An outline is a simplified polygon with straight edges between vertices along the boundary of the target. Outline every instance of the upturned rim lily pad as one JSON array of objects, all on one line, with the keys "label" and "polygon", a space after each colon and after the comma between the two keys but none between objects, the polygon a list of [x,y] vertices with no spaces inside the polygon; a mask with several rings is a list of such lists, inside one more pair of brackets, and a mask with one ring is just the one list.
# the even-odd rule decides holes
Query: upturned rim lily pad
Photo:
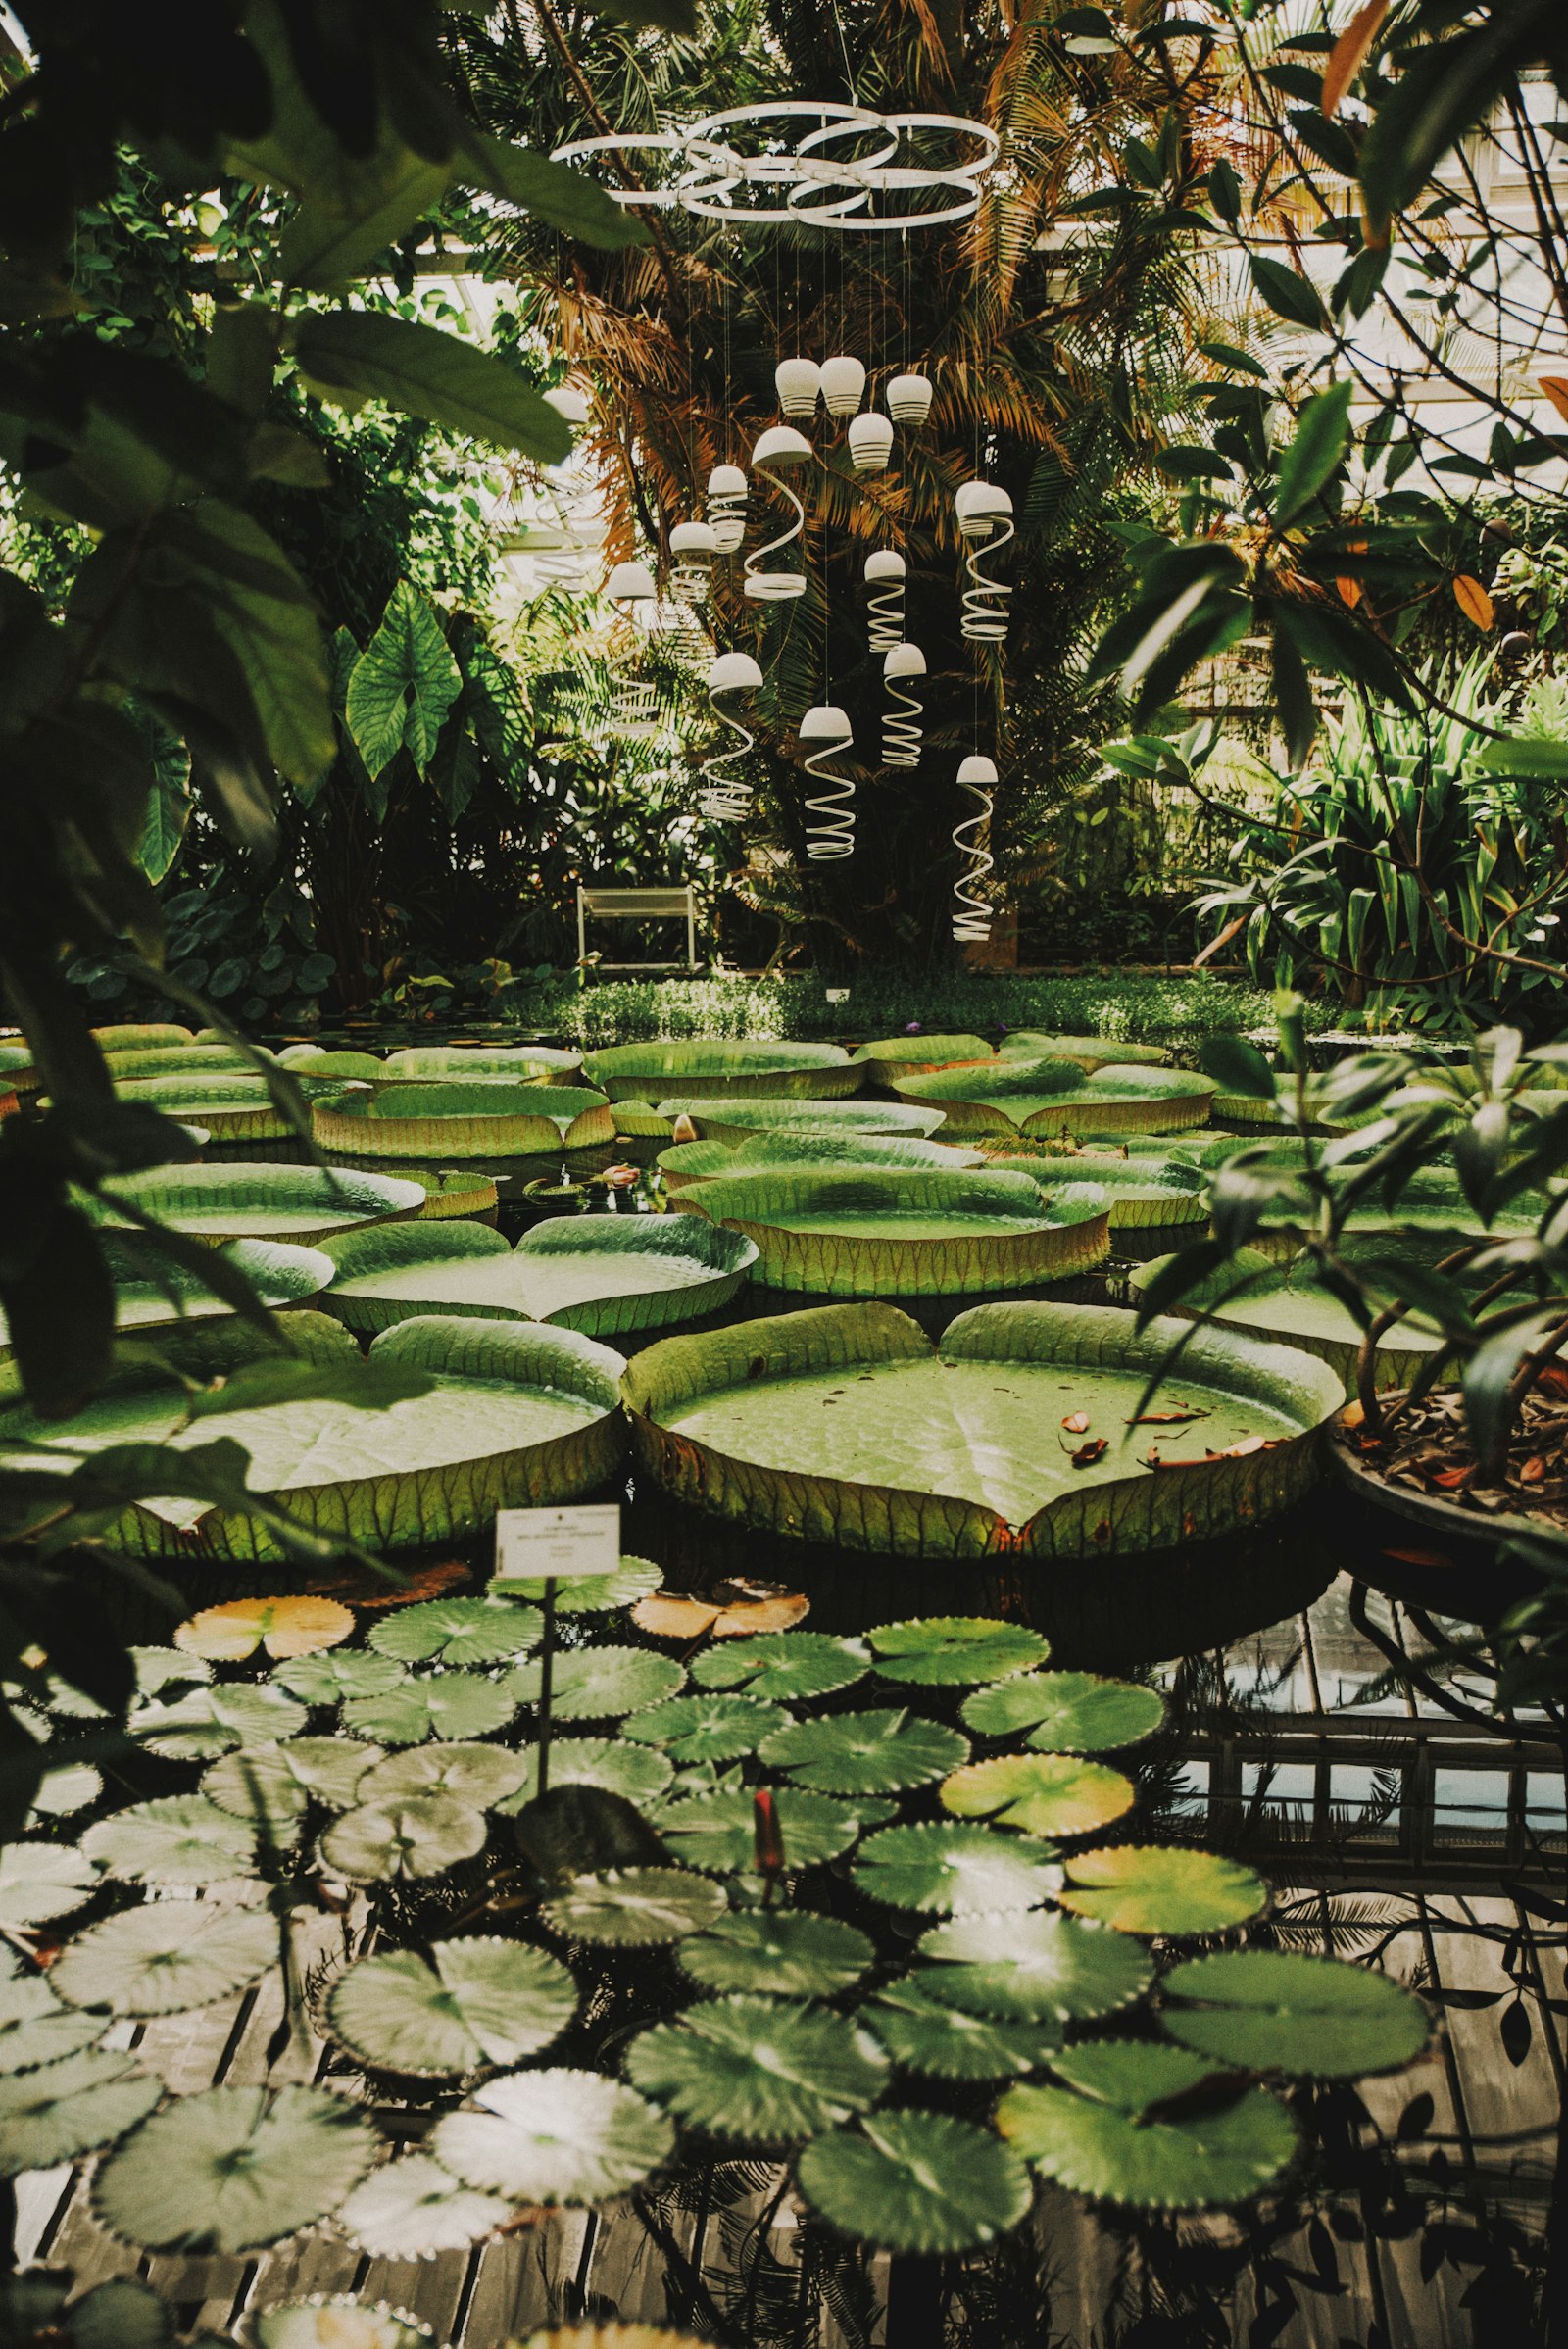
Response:
[{"label": "upturned rim lily pad", "polygon": [[128,1226],[129,1218],[116,1214],[119,1198],[162,1223],[216,1247],[238,1241],[269,1241],[308,1248],[330,1236],[362,1225],[395,1221],[420,1214],[425,1196],[419,1184],[393,1176],[345,1168],[232,1162],[159,1168],[118,1176],[98,1199],[82,1203],[92,1220],[111,1226]]},{"label": "upturned rim lily pad", "polygon": [[1212,1079],[1192,1072],[1128,1063],[1101,1065],[1088,1075],[1073,1060],[1054,1055],[1031,1059],[1017,1053],[1000,1055],[987,1067],[946,1069],[898,1079],[896,1097],[914,1105],[942,1107],[945,1135],[1020,1130],[1026,1133],[1175,1133],[1207,1125],[1216,1088]]},{"label": "upturned rim lily pad", "polygon": [[[938,1349],[911,1319],[885,1303],[860,1303],[803,1310],[712,1333],[662,1340],[636,1356],[621,1386],[639,1459],[662,1488],[707,1512],[772,1532],[853,1548],[937,1558],[1080,1559],[1145,1551],[1231,1532],[1292,1506],[1317,1478],[1317,1431],[1343,1403],[1342,1387],[1326,1364],[1237,1332],[1200,1331],[1164,1316],[1138,1332],[1133,1314],[1110,1307],[1031,1303],[982,1305],[951,1322]],[[1133,1425],[1142,1389],[1184,1336],[1189,1343],[1158,1402],[1180,1425]],[[999,1434],[1014,1429],[1018,1500],[995,1505]],[[1044,1466],[1039,1428],[1083,1417],[1089,1441],[1060,1437],[1060,1465]],[[902,1448],[911,1464],[907,1483],[891,1480],[887,1464]],[[936,1481],[937,1453],[944,1454],[946,1490],[916,1485],[917,1471]],[[981,1396],[996,1394],[997,1427],[988,1427]],[[1231,1426],[1237,1441],[1214,1443]]]},{"label": "upturned rim lily pad", "polygon": [[982,1137],[982,1162],[996,1170],[1030,1174],[1045,1187],[1070,1180],[1096,1185],[1107,1194],[1110,1230],[1162,1229],[1208,1222],[1208,1185],[1200,1170],[1178,1155],[1126,1157],[1085,1150],[1060,1158],[1009,1152],[1002,1145],[986,1148]]},{"label": "upturned rim lily pad", "polygon": [[739,1146],[758,1134],[778,1132],[929,1138],[945,1123],[942,1110],[908,1103],[853,1100],[803,1101],[798,1099],[711,1099],[693,1093],[662,1098],[652,1113],[669,1132],[683,1115],[693,1123],[701,1139]]},{"label": "upturned rim lily pad", "polygon": [[[1348,1395],[1355,1395],[1362,1332],[1347,1305],[1316,1277],[1313,1260],[1304,1256],[1283,1261],[1256,1248],[1238,1249],[1218,1274],[1189,1290],[1173,1310],[1187,1318],[1206,1314],[1212,1322],[1309,1352],[1329,1365],[1340,1377]],[[1377,1342],[1374,1378],[1378,1388],[1403,1389],[1445,1342],[1440,1328],[1415,1310],[1392,1326]],[[1164,1255],[1134,1269],[1131,1288],[1140,1295],[1173,1258]],[[1379,1252],[1385,1259],[1397,1248],[1392,1244]]]},{"label": "upturned rim lily pad", "polygon": [[1028,1059],[1048,1057],[1071,1060],[1088,1074],[1103,1066],[1161,1066],[1170,1063],[1169,1048],[1099,1036],[1080,1036],[1022,1028],[1010,1031],[1000,1043],[999,1053]]},{"label": "upturned rim lily pad", "polygon": [[527,1044],[511,1047],[450,1045],[403,1048],[388,1054],[384,1065],[389,1076],[399,1081],[463,1081],[466,1077],[514,1076],[523,1081],[561,1082],[582,1067],[582,1053],[539,1044]]},{"label": "upturned rim lily pad", "polygon": [[425,1082],[387,1085],[363,1093],[339,1092],[312,1105],[312,1130],[321,1148],[373,1158],[425,1157],[433,1160],[552,1155],[613,1142],[616,1121],[603,1095],[583,1087],[543,1087],[500,1079],[466,1084]]},{"label": "upturned rim lily pad", "polygon": [[841,1047],[795,1042],[656,1040],[609,1047],[585,1054],[583,1075],[614,1100],[638,1099],[652,1101],[680,1089],[716,1098],[830,1099],[858,1093],[865,1073]]},{"label": "upturned rim lily pad", "polygon": [[852,1054],[854,1061],[864,1064],[866,1082],[873,1087],[893,1086],[905,1076],[970,1063],[991,1063],[995,1050],[985,1038],[972,1034],[920,1032],[872,1041],[858,1047]]},{"label": "upturned rim lily pad", "polygon": [[805,1171],[841,1173],[848,1170],[929,1169],[952,1172],[983,1163],[980,1152],[900,1134],[803,1132],[782,1130],[757,1133],[735,1145],[713,1140],[680,1144],[661,1152],[656,1162],[669,1191],[678,1193],[693,1183],[717,1178]]}]

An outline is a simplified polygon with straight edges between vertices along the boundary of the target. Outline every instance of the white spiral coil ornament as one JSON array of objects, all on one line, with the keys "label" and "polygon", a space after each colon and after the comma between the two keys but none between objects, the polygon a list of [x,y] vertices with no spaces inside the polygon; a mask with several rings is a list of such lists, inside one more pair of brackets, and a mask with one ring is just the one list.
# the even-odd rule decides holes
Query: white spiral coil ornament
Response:
[{"label": "white spiral coil ornament", "polygon": [[699,813],[713,823],[734,823],[743,820],[751,809],[753,785],[738,773],[726,771],[752,749],[757,736],[738,715],[732,715],[721,698],[759,691],[763,683],[762,672],[752,656],[734,652],[718,656],[709,668],[708,687],[714,715],[740,739],[731,748],[710,755],[701,767],[698,803]]},{"label": "white spiral coil ornament", "polygon": [[956,513],[963,538],[970,543],[965,564],[970,583],[962,595],[961,632],[966,641],[1003,644],[1007,634],[1010,585],[989,575],[980,566],[981,553],[993,561],[1014,537],[1011,499],[1004,490],[977,480],[962,485],[956,495]]},{"label": "white spiral coil ornament", "polygon": [[791,425],[772,426],[760,437],[752,453],[752,470],[780,492],[794,509],[794,518],[785,530],[754,551],[745,560],[744,595],[751,601],[767,603],[793,600],[805,595],[806,581],[803,571],[770,566],[769,561],[804,534],[805,503],[781,476],[777,467],[793,466],[811,459],[811,444]]},{"label": "white spiral coil ornament", "polygon": [[710,473],[707,488],[707,519],[713,533],[717,552],[726,556],[738,552],[744,540],[748,495],[747,477],[739,466],[726,465],[715,466]]},{"label": "white spiral coil ornament", "polygon": [[847,713],[838,706],[820,705],[808,710],[799,728],[800,742],[817,745],[802,761],[819,787],[817,795],[806,797],[808,856],[814,861],[839,860],[851,856],[855,844],[854,782],[847,776],[828,772],[829,763],[853,746],[853,730]]},{"label": "white spiral coil ornament", "polygon": [[995,861],[981,841],[994,808],[993,789],[999,781],[998,768],[989,757],[974,754],[962,759],[956,780],[979,804],[975,814],[954,827],[953,844],[968,864],[956,883],[953,933],[956,944],[985,944],[990,938],[993,915],[988,900],[979,893]]},{"label": "white spiral coil ornament", "polygon": [[717,550],[716,533],[707,522],[687,521],[675,525],[670,532],[669,547],[674,565],[670,583],[671,593],[677,602],[689,605],[706,601],[710,590],[712,562]]},{"label": "white spiral coil ornament", "polygon": [[[626,740],[647,740],[662,731],[655,682],[630,667],[623,656],[611,670],[612,693],[608,720],[610,733]],[[639,562],[623,562],[612,567],[604,592],[628,614],[635,604],[653,602],[657,597],[657,585],[649,568]]]},{"label": "white spiral coil ornament", "polygon": [[863,575],[871,592],[868,598],[869,650],[874,654],[888,654],[904,642],[904,620],[906,564],[903,556],[892,550],[878,550],[866,558]]},{"label": "white spiral coil ornament", "polygon": [[918,693],[907,690],[904,680],[925,677],[927,665],[923,652],[915,645],[902,642],[889,650],[884,660],[883,672],[890,703],[896,706],[885,710],[882,730],[884,766],[909,769],[918,766],[921,758],[923,702]]}]

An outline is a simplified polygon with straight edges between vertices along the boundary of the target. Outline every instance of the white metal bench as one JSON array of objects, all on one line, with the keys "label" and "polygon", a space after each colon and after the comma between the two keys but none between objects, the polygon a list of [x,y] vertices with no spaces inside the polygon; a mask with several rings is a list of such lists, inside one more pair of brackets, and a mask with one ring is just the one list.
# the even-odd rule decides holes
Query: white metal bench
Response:
[{"label": "white metal bench", "polygon": [[[579,886],[577,892],[577,916],[579,963],[587,958],[587,918],[620,921],[680,920],[686,925],[686,970],[697,970],[695,887],[688,884],[638,888]],[[599,962],[602,970],[660,970],[683,968],[678,959],[662,962]]]}]

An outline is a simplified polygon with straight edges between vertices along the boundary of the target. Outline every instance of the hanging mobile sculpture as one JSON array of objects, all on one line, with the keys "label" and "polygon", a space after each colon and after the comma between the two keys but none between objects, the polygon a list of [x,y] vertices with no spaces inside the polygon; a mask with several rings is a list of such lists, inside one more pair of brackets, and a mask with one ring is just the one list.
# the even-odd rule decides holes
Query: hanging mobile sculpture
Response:
[{"label": "hanging mobile sculpture", "polygon": [[[648,739],[661,732],[656,684],[629,666],[624,656],[612,667],[612,696],[609,724],[611,732],[624,739]],[[629,621],[632,605],[656,601],[657,585],[649,568],[639,562],[625,562],[615,564],[606,584],[606,596],[621,607]]]},{"label": "hanging mobile sculpture", "polygon": [[803,763],[821,788],[817,795],[806,798],[808,856],[816,861],[844,859],[853,854],[855,842],[854,783],[848,776],[828,772],[829,763],[853,747],[853,730],[847,713],[835,705],[817,705],[808,710],[799,726],[799,740],[819,746],[804,757]]},{"label": "hanging mobile sculpture", "polygon": [[1003,644],[1007,633],[1010,585],[989,575],[980,565],[981,553],[992,562],[1014,537],[1011,499],[1004,490],[975,479],[957,489],[955,504],[960,532],[971,548],[965,559],[970,583],[962,597],[961,634],[970,642]]},{"label": "hanging mobile sculpture", "polygon": [[736,651],[716,657],[709,669],[708,688],[714,716],[741,739],[729,749],[711,754],[702,764],[698,801],[699,812],[713,822],[738,822],[749,813],[753,793],[752,784],[737,772],[726,771],[753,748],[756,733],[724,705],[726,699],[759,691],[763,685],[762,671],[751,656]]},{"label": "hanging mobile sculpture", "polygon": [[716,532],[708,522],[686,521],[675,525],[670,532],[669,547],[674,565],[671,581],[671,593],[677,601],[688,605],[706,601],[710,590],[712,560],[718,550]]},{"label": "hanging mobile sculpture", "polygon": [[852,459],[857,470],[863,472],[883,470],[887,465],[893,449],[894,427],[890,418],[874,411],[866,411],[854,416],[849,426],[847,438]]},{"label": "hanging mobile sculpture", "polygon": [[821,386],[821,370],[815,362],[802,358],[780,360],[775,368],[775,381],[781,412],[787,416],[814,416]]},{"label": "hanging mobile sculpture", "polygon": [[866,558],[863,576],[873,592],[868,597],[869,649],[873,653],[888,653],[904,641],[904,616],[906,564],[903,556],[892,550],[878,550]]},{"label": "hanging mobile sculpture", "polygon": [[713,533],[716,551],[728,555],[738,551],[744,540],[748,495],[747,477],[739,466],[722,464],[710,472],[707,488],[707,519]]},{"label": "hanging mobile sculpture", "polygon": [[888,413],[895,423],[916,426],[925,422],[931,409],[933,392],[929,378],[920,372],[905,372],[894,376],[889,383],[885,394]]},{"label": "hanging mobile sculpture", "polygon": [[831,416],[853,417],[859,408],[865,387],[866,371],[862,363],[852,355],[840,354],[829,358],[820,368],[820,388],[823,405]]},{"label": "hanging mobile sculpture", "polygon": [[763,432],[752,452],[752,469],[784,497],[794,509],[794,519],[782,533],[755,550],[746,558],[744,593],[750,601],[770,603],[794,600],[804,595],[807,583],[803,571],[768,566],[768,560],[804,535],[805,504],[778,472],[779,466],[793,466],[812,458],[811,444],[793,426],[776,425]]},{"label": "hanging mobile sculpture", "polygon": [[925,656],[918,646],[901,642],[887,652],[882,669],[890,702],[896,706],[883,714],[883,765],[911,769],[919,764],[922,747],[923,701],[917,693],[909,691],[904,681],[924,677],[928,671]]},{"label": "hanging mobile sculpture", "polygon": [[979,804],[975,813],[956,826],[952,836],[954,845],[968,865],[956,884],[953,934],[956,944],[981,944],[989,940],[993,916],[987,900],[978,893],[995,861],[981,841],[994,809],[993,790],[1000,780],[996,764],[988,756],[972,755],[962,760],[956,780]]}]

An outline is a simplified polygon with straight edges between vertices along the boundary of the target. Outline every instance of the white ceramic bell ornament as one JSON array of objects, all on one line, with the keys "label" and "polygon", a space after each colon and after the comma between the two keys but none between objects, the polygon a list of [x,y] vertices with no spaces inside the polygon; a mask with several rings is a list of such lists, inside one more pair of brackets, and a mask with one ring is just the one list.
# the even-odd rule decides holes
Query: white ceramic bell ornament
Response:
[{"label": "white ceramic bell ornament", "polygon": [[1006,492],[996,485],[973,479],[956,492],[955,509],[962,536],[970,545],[964,561],[969,582],[962,595],[960,630],[963,637],[970,642],[1003,644],[1007,634],[1010,586],[981,568],[981,554],[993,561],[1014,537],[1012,501]]},{"label": "white ceramic bell ornament", "polygon": [[589,400],[580,388],[569,384],[561,384],[545,391],[542,395],[544,402],[553,409],[575,430],[586,424],[589,415]]},{"label": "white ceramic bell ornament", "polygon": [[873,653],[887,654],[904,641],[906,560],[896,550],[874,550],[865,560],[863,574],[869,590],[868,609],[869,649]]},{"label": "white ceramic bell ornament", "polygon": [[894,376],[887,385],[885,396],[888,413],[896,424],[913,426],[924,423],[930,413],[933,395],[933,387],[929,378],[920,372],[905,372]]},{"label": "white ceramic bell ornament", "polygon": [[829,414],[839,416],[853,416],[859,408],[864,392],[866,377],[865,367],[859,360],[850,355],[840,354],[829,358],[820,367],[820,387],[823,403]]},{"label": "white ceramic bell ornament", "polygon": [[720,465],[710,472],[707,487],[707,518],[713,531],[717,550],[720,554],[732,554],[738,551],[744,540],[748,495],[747,476],[740,467],[732,465]]},{"label": "white ceramic bell ornament", "polygon": [[707,683],[710,694],[761,690],[764,681],[761,669],[754,658],[742,652],[730,652],[715,657],[710,667]]},{"label": "white ceramic bell ornament", "polygon": [[710,591],[712,561],[717,551],[716,533],[709,523],[695,520],[678,523],[670,530],[669,547],[674,563],[671,591],[678,601],[702,601]]},{"label": "white ceramic bell ornament", "polygon": [[873,411],[866,411],[853,416],[848,429],[848,443],[856,470],[863,472],[879,471],[886,467],[891,456],[894,438],[894,426],[889,417]]},{"label": "white ceramic bell ornament", "polygon": [[807,853],[812,860],[839,860],[852,856],[855,842],[854,784],[850,777],[830,772],[828,762],[853,746],[853,728],[847,712],[839,706],[823,704],[808,709],[798,727],[800,744],[814,746],[803,756],[803,763],[818,785],[817,793],[807,798]]},{"label": "white ceramic bell ornament", "polygon": [[976,479],[963,484],[956,493],[955,508],[961,534],[970,541],[983,542],[1011,519],[1013,508],[1009,495],[998,486]]},{"label": "white ceramic bell ornament", "polygon": [[780,360],[776,367],[774,377],[781,412],[788,416],[809,416],[814,415],[821,387],[822,372],[816,362],[802,358]]},{"label": "white ceramic bell ornament", "polygon": [[891,702],[896,706],[883,715],[883,764],[894,767],[912,768],[919,764],[923,736],[922,726],[923,703],[918,693],[907,690],[908,681],[925,677],[928,665],[921,648],[904,641],[887,650],[882,670]]},{"label": "white ceramic bell ornament", "polygon": [[803,535],[805,516],[804,503],[781,475],[780,468],[788,469],[812,458],[811,444],[792,425],[775,425],[762,432],[752,452],[752,467],[783,495],[794,509],[794,519],[784,531],[746,557],[743,593],[753,602],[779,602],[798,599],[806,593],[806,580],[802,571],[769,565],[769,560]]},{"label": "white ceramic bell ornament", "polygon": [[750,810],[753,794],[752,782],[730,768],[752,749],[757,736],[742,718],[721,704],[721,697],[736,696],[760,690],[764,682],[760,668],[752,657],[739,651],[717,655],[708,669],[708,689],[716,718],[738,739],[730,749],[710,755],[703,763],[698,794],[698,809],[709,821],[730,823],[742,821]]},{"label": "white ceramic bell ornament", "polygon": [[955,886],[953,936],[957,944],[982,944],[989,940],[993,916],[988,901],[978,893],[995,861],[980,840],[993,812],[993,792],[1000,779],[995,761],[985,755],[970,755],[960,762],[956,782],[980,803],[974,814],[955,827],[952,837],[959,856],[969,861]]},{"label": "white ceramic bell ornament", "polygon": [[642,562],[628,561],[614,564],[606,583],[605,592],[608,598],[618,603],[627,604],[657,599],[658,589],[651,571]]}]

